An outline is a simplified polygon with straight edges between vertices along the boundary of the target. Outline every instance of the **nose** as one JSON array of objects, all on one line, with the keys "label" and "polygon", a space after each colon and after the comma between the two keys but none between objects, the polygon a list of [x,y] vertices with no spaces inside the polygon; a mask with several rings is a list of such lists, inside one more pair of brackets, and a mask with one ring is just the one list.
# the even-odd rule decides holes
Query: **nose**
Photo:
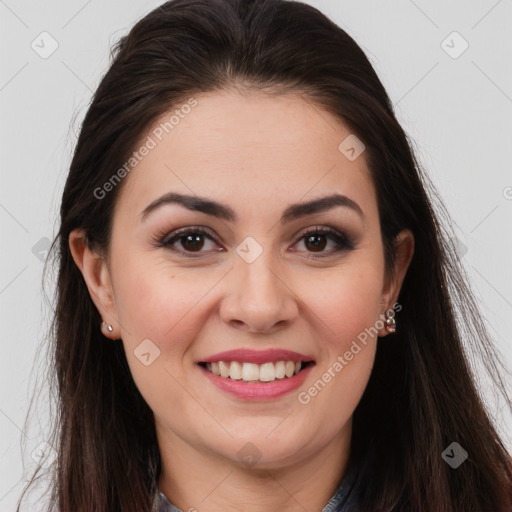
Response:
[{"label": "nose", "polygon": [[284,274],[276,265],[269,266],[270,260],[262,255],[255,261],[249,264],[240,258],[235,264],[233,271],[229,273],[229,289],[220,306],[220,317],[227,325],[252,333],[265,333],[270,334],[289,325],[298,315],[297,297],[290,285],[286,281]]}]

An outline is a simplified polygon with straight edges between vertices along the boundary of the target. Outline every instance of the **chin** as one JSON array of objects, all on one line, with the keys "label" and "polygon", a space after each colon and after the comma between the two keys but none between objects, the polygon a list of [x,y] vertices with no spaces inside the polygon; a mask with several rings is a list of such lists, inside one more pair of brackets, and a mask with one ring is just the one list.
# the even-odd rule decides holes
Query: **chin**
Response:
[{"label": "chin", "polygon": [[323,437],[311,432],[309,437],[299,432],[295,435],[287,429],[277,432],[276,426],[278,422],[273,421],[273,428],[268,428],[267,421],[264,428],[243,429],[245,434],[231,438],[224,437],[223,441],[215,446],[210,444],[211,449],[241,467],[257,470],[265,470],[276,469],[292,465],[300,462],[317,452],[321,449]]}]

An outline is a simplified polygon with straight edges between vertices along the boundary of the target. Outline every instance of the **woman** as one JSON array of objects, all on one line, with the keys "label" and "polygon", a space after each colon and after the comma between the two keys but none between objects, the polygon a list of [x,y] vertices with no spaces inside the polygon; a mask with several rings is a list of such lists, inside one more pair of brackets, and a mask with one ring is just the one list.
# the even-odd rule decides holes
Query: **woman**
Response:
[{"label": "woman", "polygon": [[480,346],[501,390],[491,344],[457,260],[427,192],[428,186],[382,85],[361,49],[347,34],[310,5],[280,0],[176,0],[167,2],[138,22],[116,47],[113,62],[97,90],[83,124],[62,199],[60,230],[54,244],[58,251],[59,271],[53,349],[59,397],[54,445],[58,454],[50,507],[59,511],[323,511],[512,511],[512,462],[480,399],[462,343]]}]

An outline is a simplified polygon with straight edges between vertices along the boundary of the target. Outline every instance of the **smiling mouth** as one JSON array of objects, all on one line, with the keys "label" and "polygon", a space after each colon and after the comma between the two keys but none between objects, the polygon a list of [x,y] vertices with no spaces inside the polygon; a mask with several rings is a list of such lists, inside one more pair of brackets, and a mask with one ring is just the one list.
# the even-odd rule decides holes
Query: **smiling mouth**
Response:
[{"label": "smiling mouth", "polygon": [[277,380],[284,380],[295,376],[307,367],[315,364],[315,361],[283,361],[268,362],[261,364],[233,361],[200,362],[198,364],[213,374],[222,378],[233,380],[239,380],[249,382],[273,382]]}]

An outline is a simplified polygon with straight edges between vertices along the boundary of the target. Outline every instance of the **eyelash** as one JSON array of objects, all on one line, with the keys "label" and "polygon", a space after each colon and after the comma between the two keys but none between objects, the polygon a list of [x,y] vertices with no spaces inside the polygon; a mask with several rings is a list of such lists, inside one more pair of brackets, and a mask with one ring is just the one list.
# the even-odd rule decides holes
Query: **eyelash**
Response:
[{"label": "eyelash", "polygon": [[[295,244],[311,236],[326,236],[335,242],[337,246],[335,249],[328,251],[321,251],[317,253],[313,251],[310,252],[313,256],[320,255],[319,257],[325,257],[345,251],[350,251],[355,249],[354,244],[350,238],[334,229],[327,227],[317,226],[302,233]],[[206,236],[219,245],[213,235],[208,231],[198,226],[193,226],[185,228],[181,228],[162,237],[157,240],[156,246],[160,248],[167,248],[184,256],[184,257],[195,258],[201,257],[202,250],[197,252],[181,250],[171,247],[174,243],[182,239],[191,234],[198,234]]]}]

